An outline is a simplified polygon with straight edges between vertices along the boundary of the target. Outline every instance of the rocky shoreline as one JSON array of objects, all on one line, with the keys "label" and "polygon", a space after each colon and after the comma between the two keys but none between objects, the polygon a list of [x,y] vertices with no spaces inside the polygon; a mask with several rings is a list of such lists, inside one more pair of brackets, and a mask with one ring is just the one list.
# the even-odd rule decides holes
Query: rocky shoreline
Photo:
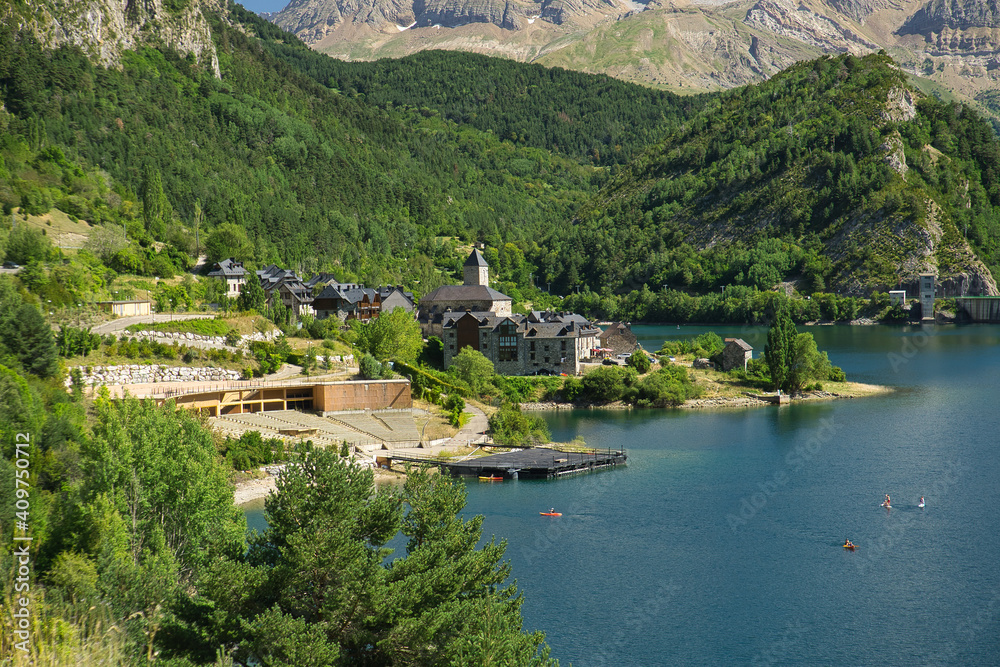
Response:
[{"label": "rocky shoreline", "polygon": [[[736,396],[719,396],[691,399],[676,407],[678,409],[725,408],[738,408],[768,406],[775,404],[750,394]],[[858,383],[847,383],[853,393],[841,393],[825,391],[812,391],[792,396],[791,402],[847,399],[893,392],[891,387]],[[604,404],[592,404],[580,405],[571,403],[549,402],[535,402],[520,404],[522,411],[562,410],[581,409],[622,410],[637,409],[629,405],[619,402]]]}]

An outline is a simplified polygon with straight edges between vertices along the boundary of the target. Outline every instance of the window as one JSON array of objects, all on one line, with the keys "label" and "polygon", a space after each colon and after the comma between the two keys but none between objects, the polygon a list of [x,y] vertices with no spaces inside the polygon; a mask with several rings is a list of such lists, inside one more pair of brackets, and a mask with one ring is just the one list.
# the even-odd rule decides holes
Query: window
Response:
[{"label": "window", "polygon": [[535,354],[533,351],[531,354],[530,352],[529,359],[531,361],[535,361]]},{"label": "window", "polygon": [[529,346],[529,350],[533,352],[534,351],[536,350],[536,345],[535,341],[530,341]]},{"label": "window", "polygon": [[502,362],[507,361],[517,361],[517,344],[516,325],[510,323],[500,324],[499,330],[500,336],[499,338],[498,361]]},{"label": "window", "polygon": [[562,341],[561,342],[561,350],[564,351],[566,350],[566,341],[564,340]]}]

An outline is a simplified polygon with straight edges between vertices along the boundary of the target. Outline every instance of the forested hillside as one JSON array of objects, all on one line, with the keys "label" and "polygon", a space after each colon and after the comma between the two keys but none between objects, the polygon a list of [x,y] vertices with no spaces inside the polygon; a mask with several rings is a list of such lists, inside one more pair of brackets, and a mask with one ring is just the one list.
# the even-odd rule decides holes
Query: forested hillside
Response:
[{"label": "forested hillside", "polygon": [[960,280],[971,293],[996,290],[992,279],[970,252],[965,239],[993,271],[1000,269],[1000,148],[988,125],[967,108],[920,96],[886,55],[845,56],[800,63],[765,83],[728,92],[624,169],[594,200],[581,210],[571,231],[551,234],[542,244],[549,253],[542,261],[546,274],[566,291],[582,284],[595,291],[661,286],[703,293],[734,284],[766,289],[780,281],[802,276],[805,291],[834,288],[862,295],[909,280],[920,270],[933,270],[957,289]]},{"label": "forested hillside", "polygon": [[396,60],[384,59],[372,62],[346,62],[304,51],[283,41],[267,41],[265,47],[279,57],[291,61],[316,80],[349,95],[362,95],[366,101],[384,108],[405,107],[439,112],[450,120],[482,130],[518,144],[532,146],[606,165],[623,164],[654,142],[705,102],[706,96],[681,97],[668,92],[628,84],[603,75],[590,75],[564,69],[522,64],[504,59],[451,51],[427,51]]},{"label": "forested hillside", "polygon": [[187,255],[195,252],[193,233],[198,226],[201,235],[229,221],[249,235],[249,263],[277,262],[310,270],[339,266],[346,274],[373,283],[397,281],[405,274],[434,281],[435,236],[524,242],[569,219],[603,176],[593,168],[427,114],[401,110],[387,111],[321,86],[262,49],[256,39],[217,20],[213,27],[223,76],[221,82],[194,61],[170,50],[147,49],[126,54],[122,71],[93,66],[76,48],[42,49],[31,36],[0,26],[0,84],[3,94],[0,199],[6,211],[19,206],[38,214],[62,204],[77,218],[123,225],[144,248],[161,241]]},{"label": "forested hillside", "polygon": [[598,77],[464,54],[429,52],[399,61],[343,64],[311,51],[293,37],[233,4],[228,17],[211,20],[222,80],[197,61],[167,48],[128,52],[121,70],[96,67],[72,47],[49,51],[11,26],[0,27],[0,83],[3,93],[0,204],[37,215],[55,207],[77,218],[125,229],[132,244],[99,257],[113,271],[164,275],[184,268],[207,246],[210,260],[236,253],[253,266],[275,262],[305,271],[330,270],[372,284],[403,281],[423,292],[452,279],[458,262],[447,239],[484,241],[502,257],[519,255],[509,289],[549,284],[553,292],[623,293],[644,286],[707,294],[732,285],[765,290],[793,279],[800,290],[870,294],[931,269],[972,294],[996,287],[972,251],[997,270],[998,146],[988,127],[967,109],[920,96],[886,56],[825,58],[796,66],[764,84],[690,100]]}]

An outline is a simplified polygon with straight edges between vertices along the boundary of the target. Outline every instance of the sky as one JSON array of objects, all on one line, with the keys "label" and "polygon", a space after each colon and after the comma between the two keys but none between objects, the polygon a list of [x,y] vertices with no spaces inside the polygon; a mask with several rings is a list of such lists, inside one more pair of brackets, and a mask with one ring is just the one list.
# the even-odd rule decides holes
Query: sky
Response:
[{"label": "sky", "polygon": [[288,4],[288,0],[243,0],[239,3],[248,10],[256,13],[265,12],[278,12]]}]

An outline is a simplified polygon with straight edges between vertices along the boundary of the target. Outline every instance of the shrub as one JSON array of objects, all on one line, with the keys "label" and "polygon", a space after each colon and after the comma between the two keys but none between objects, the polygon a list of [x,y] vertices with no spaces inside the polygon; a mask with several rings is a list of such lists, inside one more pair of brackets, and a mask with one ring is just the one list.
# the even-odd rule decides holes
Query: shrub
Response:
[{"label": "shrub", "polygon": [[464,410],[466,404],[463,398],[456,394],[449,394],[443,406],[448,412],[449,423],[453,426],[460,426],[461,416]]},{"label": "shrub", "polygon": [[244,433],[237,439],[227,438],[225,442],[225,458],[234,469],[245,470],[283,460],[285,459],[285,444],[279,439],[275,438],[263,439],[259,431],[249,431]]},{"label": "shrub", "polygon": [[234,328],[230,328],[225,335],[225,343],[230,346],[234,347],[238,346],[241,341],[241,336],[239,332]]},{"label": "shrub", "polygon": [[569,402],[573,402],[580,398],[584,390],[582,379],[574,377],[567,377],[563,384],[561,392],[563,400]]},{"label": "shrub", "polygon": [[614,366],[602,366],[586,374],[582,380],[584,397],[599,402],[614,402],[622,399],[627,388],[634,384],[637,374],[634,368]]},{"label": "shrub", "polygon": [[499,444],[514,446],[532,445],[547,442],[552,438],[544,421],[537,415],[527,416],[522,413],[518,406],[508,403],[503,403],[498,411],[489,418],[489,427],[495,442]]},{"label": "shrub", "polygon": [[678,366],[669,366],[658,370],[642,379],[635,387],[632,396],[632,402],[639,407],[663,407],[669,405],[679,405],[690,398],[695,398],[702,392],[691,380],[686,370]]},{"label": "shrub", "polygon": [[635,369],[640,374],[644,374],[648,372],[652,365],[647,355],[642,350],[638,350],[629,357],[626,362],[626,365]]},{"label": "shrub", "polygon": [[103,342],[101,336],[80,328],[67,326],[61,328],[56,338],[56,345],[60,355],[64,357],[81,356],[86,356]]}]

